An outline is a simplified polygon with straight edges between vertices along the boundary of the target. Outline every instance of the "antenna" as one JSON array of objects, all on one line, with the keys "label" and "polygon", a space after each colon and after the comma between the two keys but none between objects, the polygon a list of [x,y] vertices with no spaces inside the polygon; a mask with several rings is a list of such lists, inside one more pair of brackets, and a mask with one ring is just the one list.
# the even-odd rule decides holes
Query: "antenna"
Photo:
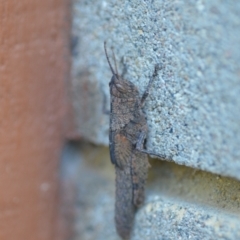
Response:
[{"label": "antenna", "polygon": [[104,41],[104,48],[106,57],[110,68],[112,73],[114,74],[112,75],[118,75],[118,73],[116,63],[115,55],[113,49],[112,49],[114,61],[114,64],[116,69],[116,73],[115,73],[113,68],[110,62],[106,46],[106,41]]},{"label": "antenna", "polygon": [[112,51],[114,63],[115,67],[116,74],[118,77],[118,71],[116,62],[116,58],[114,53],[113,46],[111,49]]}]

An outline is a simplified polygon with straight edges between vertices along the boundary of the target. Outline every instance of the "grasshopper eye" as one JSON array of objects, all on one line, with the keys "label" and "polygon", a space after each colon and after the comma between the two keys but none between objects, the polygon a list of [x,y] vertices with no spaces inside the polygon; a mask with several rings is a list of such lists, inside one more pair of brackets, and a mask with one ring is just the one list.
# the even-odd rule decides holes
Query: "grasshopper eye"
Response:
[{"label": "grasshopper eye", "polygon": [[127,92],[127,89],[125,88],[124,87],[121,83],[116,83],[115,85],[118,90],[123,93]]}]

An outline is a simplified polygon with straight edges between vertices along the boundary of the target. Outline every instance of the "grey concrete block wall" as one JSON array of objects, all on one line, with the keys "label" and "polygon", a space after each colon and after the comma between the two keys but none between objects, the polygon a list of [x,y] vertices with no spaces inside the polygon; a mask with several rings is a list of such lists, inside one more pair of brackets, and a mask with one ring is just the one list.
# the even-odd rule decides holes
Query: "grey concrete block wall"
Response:
[{"label": "grey concrete block wall", "polygon": [[[214,0],[208,1],[183,1],[179,0],[167,1],[138,1],[134,0],[108,1],[99,0],[91,1],[74,0],[73,5],[72,54],[72,91],[73,101],[76,117],[76,132],[86,140],[94,143],[104,145],[108,145],[108,116],[103,114],[103,107],[104,97],[109,107],[109,90],[108,85],[111,75],[103,50],[103,42],[107,40],[109,50],[112,45],[116,54],[120,71],[126,70],[125,78],[132,81],[138,88],[142,95],[154,70],[155,63],[163,66],[154,83],[144,109],[147,116],[149,131],[147,142],[147,148],[154,152],[167,155],[178,165],[183,165],[220,175],[233,177],[240,180],[240,49],[240,2],[231,0],[227,1]],[[233,235],[221,239],[237,239]],[[234,234],[239,234],[239,229],[234,228]],[[239,216],[236,217],[235,223],[239,223]],[[240,211],[239,204],[234,211]],[[221,211],[223,206],[217,206]]]},{"label": "grey concrete block wall", "polygon": [[78,118],[78,130],[81,135],[93,142],[104,144],[108,144],[108,117],[103,115],[102,108],[104,94],[109,100],[109,92],[108,85],[111,75],[103,50],[103,41],[108,40],[108,46],[114,46],[120,69],[127,68],[125,77],[138,86],[141,94],[145,90],[156,63],[162,64],[162,68],[151,90],[151,94],[146,103],[145,111],[148,119],[149,131],[147,148],[157,153],[165,154],[171,158],[177,163],[240,179],[240,89],[240,2],[230,1],[225,2],[216,0],[208,1],[143,1],[99,1],[75,1],[73,8],[73,67],[72,71],[74,95],[76,96],[74,103]]}]

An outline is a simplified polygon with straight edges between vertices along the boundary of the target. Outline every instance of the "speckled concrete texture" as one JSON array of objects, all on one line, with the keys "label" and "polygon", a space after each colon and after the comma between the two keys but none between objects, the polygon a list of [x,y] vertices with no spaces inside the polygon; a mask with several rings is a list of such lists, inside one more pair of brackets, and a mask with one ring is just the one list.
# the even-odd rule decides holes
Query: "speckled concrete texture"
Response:
[{"label": "speckled concrete texture", "polygon": [[191,204],[182,203],[177,201],[172,201],[168,199],[164,199],[158,198],[158,199],[147,204],[138,213],[132,239],[137,240],[141,239],[150,240],[162,240],[166,239],[170,240],[181,239],[189,239],[196,240],[200,239],[209,240],[218,239],[227,240],[240,239],[240,234],[239,217],[238,217],[224,213],[220,213],[212,209],[203,208],[203,209],[198,206],[191,206]]},{"label": "speckled concrete texture", "polygon": [[[232,0],[228,1],[213,0],[209,1],[178,1],[123,1],[74,1],[73,6],[72,54],[73,58],[72,74],[73,78],[73,91],[78,97],[73,100],[77,116],[82,116],[77,124],[76,131],[86,138],[96,143],[108,144],[108,117],[102,114],[104,94],[107,98],[107,104],[109,104],[109,92],[108,85],[111,75],[103,50],[103,42],[107,39],[109,48],[114,46],[120,69],[127,69],[125,77],[137,85],[141,94],[146,87],[156,63],[162,64],[162,68],[153,86],[145,107],[149,128],[149,133],[147,141],[147,148],[157,153],[165,154],[179,164],[185,165],[240,179],[240,119],[240,103],[239,99],[240,91],[240,3]],[[90,88],[79,90],[84,81]],[[80,77],[87,72],[87,78]],[[82,120],[83,116],[87,117],[83,124]],[[90,114],[94,108],[96,113]]]}]

